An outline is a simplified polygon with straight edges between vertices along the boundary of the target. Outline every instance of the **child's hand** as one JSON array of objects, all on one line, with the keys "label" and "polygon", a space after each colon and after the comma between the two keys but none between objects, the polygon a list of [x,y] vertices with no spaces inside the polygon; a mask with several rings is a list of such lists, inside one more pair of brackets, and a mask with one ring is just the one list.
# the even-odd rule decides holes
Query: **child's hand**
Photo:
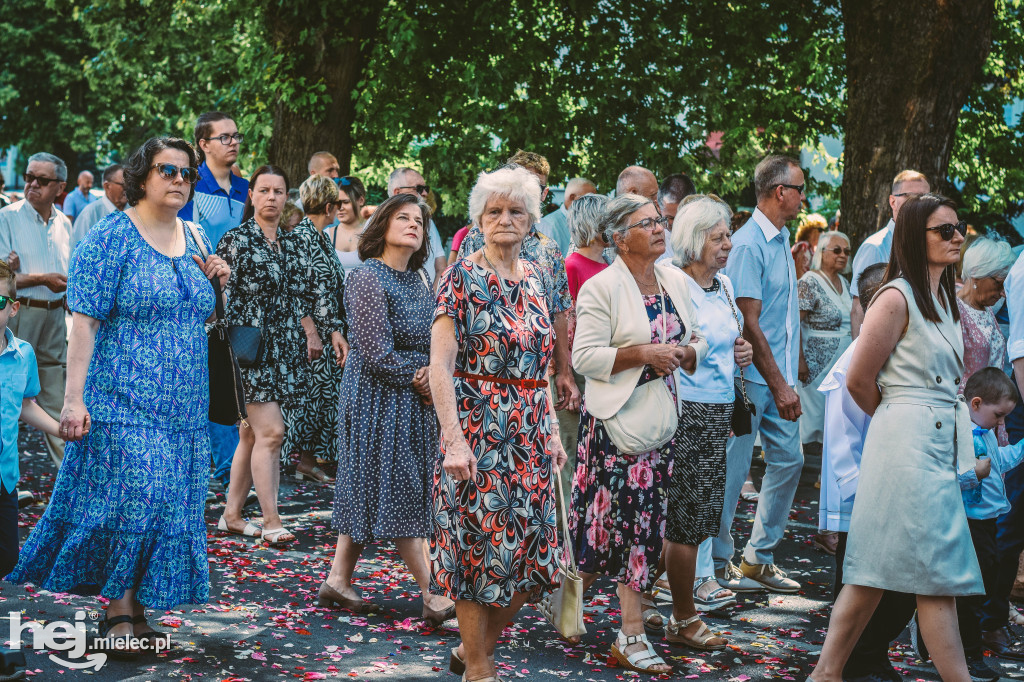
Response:
[{"label": "child's hand", "polygon": [[989,476],[991,469],[991,460],[987,457],[977,459],[975,469],[976,477],[980,481]]}]

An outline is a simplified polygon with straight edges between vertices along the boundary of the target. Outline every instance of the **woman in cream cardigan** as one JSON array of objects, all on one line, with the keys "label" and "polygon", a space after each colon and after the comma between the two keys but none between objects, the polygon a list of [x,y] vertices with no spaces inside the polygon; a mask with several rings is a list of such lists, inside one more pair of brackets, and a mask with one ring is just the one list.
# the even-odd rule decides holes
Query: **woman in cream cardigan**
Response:
[{"label": "woman in cream cardigan", "polygon": [[[671,442],[640,454],[624,454],[614,445],[604,422],[617,415],[638,386],[651,381],[665,381],[675,400],[674,370],[680,368],[691,374],[707,353],[707,344],[695,324],[688,286],[681,270],[654,262],[665,252],[666,222],[650,199],[628,193],[609,202],[600,227],[618,257],[609,267],[586,282],[578,294],[573,367],[586,378],[585,400],[581,410],[579,449],[572,499],[571,533],[580,569],[588,586],[599,573],[615,578],[622,615],[622,627],[611,649],[622,666],[638,672],[658,674],[672,670],[656,653],[644,633],[642,595],[653,586],[662,549],[671,458]],[[650,427],[645,418],[634,426],[639,433]]]}]

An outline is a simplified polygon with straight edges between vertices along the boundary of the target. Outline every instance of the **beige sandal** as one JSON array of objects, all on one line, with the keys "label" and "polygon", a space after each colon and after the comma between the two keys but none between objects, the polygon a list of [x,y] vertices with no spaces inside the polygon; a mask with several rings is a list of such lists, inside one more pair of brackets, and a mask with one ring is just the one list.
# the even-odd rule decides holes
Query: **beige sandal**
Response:
[{"label": "beige sandal", "polygon": [[642,614],[643,622],[646,629],[656,632],[663,632],[665,625],[664,617],[658,610],[652,595],[646,594],[642,594],[641,598]]},{"label": "beige sandal", "polygon": [[1009,607],[1009,623],[1019,626],[1024,625],[1024,613],[1021,613],[1012,603]]},{"label": "beige sandal", "polygon": [[[653,670],[652,665],[668,665],[656,652],[645,634],[633,635],[626,635],[620,630],[611,648],[612,654],[623,668],[636,672],[655,675],[671,674],[672,670]],[[646,651],[637,651],[627,656],[622,651],[633,644],[642,644],[646,645]]]},{"label": "beige sandal", "polygon": [[[669,622],[666,628],[665,640],[674,644],[682,644],[691,648],[704,651],[718,651],[726,648],[727,641],[712,632],[703,621],[692,639],[682,633],[683,629],[696,622],[701,621],[700,615],[696,615],[680,623],[675,620],[674,616],[670,616]],[[709,641],[717,638],[723,641],[719,644],[708,644]]]}]

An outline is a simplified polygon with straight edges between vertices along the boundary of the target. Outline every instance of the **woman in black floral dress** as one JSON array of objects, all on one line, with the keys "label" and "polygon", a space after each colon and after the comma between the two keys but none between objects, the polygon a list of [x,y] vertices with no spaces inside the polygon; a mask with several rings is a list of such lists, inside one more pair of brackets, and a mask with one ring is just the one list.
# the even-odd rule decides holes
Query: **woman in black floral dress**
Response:
[{"label": "woman in black floral dress", "polygon": [[336,461],[338,452],[338,408],[342,369],[348,349],[345,333],[343,297],[345,272],[331,243],[323,229],[336,218],[339,193],[336,185],[327,177],[312,175],[300,185],[300,197],[307,216],[287,235],[289,240],[306,240],[312,248],[309,254],[309,274],[306,281],[316,300],[312,310],[313,334],[323,341],[329,340],[333,352],[325,352],[307,364],[301,393],[284,409],[288,447],[286,453],[298,451],[300,456],[295,475],[296,480],[308,479],[326,483],[334,481],[317,465],[317,461]]},{"label": "woman in black floral dress", "polygon": [[[262,356],[254,366],[241,369],[248,419],[239,426],[240,441],[234,455],[226,506],[217,528],[225,532],[262,538],[264,542],[275,545],[294,541],[295,537],[284,528],[277,510],[280,453],[285,429],[280,405],[292,398],[309,362],[302,355],[302,330],[312,328],[309,318],[316,305],[314,293],[308,285],[312,247],[308,233],[295,231],[286,235],[279,227],[280,214],[287,200],[287,179],[282,170],[272,166],[261,166],[252,177],[242,225],[229,231],[220,241],[216,252],[232,266],[232,274],[227,285],[228,303],[225,311],[228,324],[260,327],[263,343]],[[263,513],[263,529],[259,529],[242,518],[242,506],[252,484],[256,490]],[[306,334],[307,355],[318,358],[323,351],[319,339]]]}]

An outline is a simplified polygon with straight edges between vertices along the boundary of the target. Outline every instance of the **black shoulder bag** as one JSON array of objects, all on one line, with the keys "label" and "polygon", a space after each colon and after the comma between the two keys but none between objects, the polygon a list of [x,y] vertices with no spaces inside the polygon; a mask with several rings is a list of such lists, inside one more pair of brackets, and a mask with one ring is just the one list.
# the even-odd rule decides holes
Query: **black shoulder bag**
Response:
[{"label": "black shoulder bag", "polygon": [[[740,436],[749,435],[752,431],[752,416],[756,414],[756,407],[750,402],[745,389],[745,381],[742,367],[738,367],[739,371],[739,377],[734,379],[735,398],[731,421],[731,426],[734,436]],[[723,281],[722,288],[729,303],[737,326],[740,337],[742,337],[742,328],[736,308],[726,286]]]}]

